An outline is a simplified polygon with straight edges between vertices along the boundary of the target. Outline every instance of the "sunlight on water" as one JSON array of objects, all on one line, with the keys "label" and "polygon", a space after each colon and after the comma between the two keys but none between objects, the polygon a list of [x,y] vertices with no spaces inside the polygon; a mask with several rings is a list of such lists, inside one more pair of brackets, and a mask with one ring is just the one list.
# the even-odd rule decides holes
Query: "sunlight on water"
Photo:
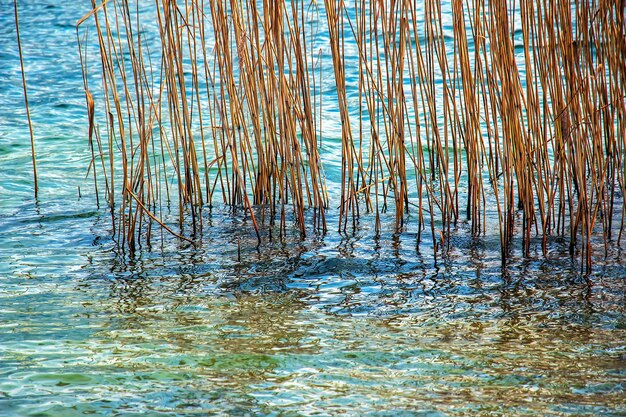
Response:
[{"label": "sunlight on water", "polygon": [[565,242],[550,241],[547,259],[542,258],[540,244],[528,259],[514,253],[507,267],[501,265],[498,238],[494,233],[471,241],[463,224],[452,234],[450,253],[435,259],[427,236],[417,252],[415,220],[401,233],[393,233],[393,216],[383,220],[383,232],[377,235],[367,215],[350,233],[309,234],[304,240],[295,232],[282,240],[266,238],[258,248],[249,221],[220,207],[205,211],[202,245],[196,248],[159,236],[137,257],[117,252],[110,238],[110,215],[96,207],[90,180],[85,180],[89,158],[84,107],[74,25],[89,5],[71,2],[24,2],[20,9],[32,109],[40,159],[40,202],[33,203],[28,135],[21,99],[21,85],[10,1],[0,0],[0,269],[0,416],[149,415],[361,415],[384,416],[539,415],[626,415],[626,266],[621,249],[612,247],[587,279],[580,274],[580,264],[570,258]]}]

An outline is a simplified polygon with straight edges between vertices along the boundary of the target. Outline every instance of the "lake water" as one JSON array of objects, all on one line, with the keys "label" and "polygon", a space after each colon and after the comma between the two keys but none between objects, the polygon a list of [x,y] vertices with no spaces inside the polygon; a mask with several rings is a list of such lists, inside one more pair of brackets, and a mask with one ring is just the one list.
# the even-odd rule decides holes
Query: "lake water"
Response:
[{"label": "lake water", "polygon": [[[88,2],[20,1],[21,29],[39,162],[40,201],[33,200],[29,137],[24,108],[11,1],[0,0],[0,416],[62,416],[97,415],[125,416],[218,415],[303,416],[311,415],[432,416],[486,415],[626,416],[626,261],[620,248],[610,246],[607,258],[598,260],[590,277],[581,276],[579,261],[570,259],[566,242],[553,240],[544,259],[539,248],[526,258],[514,252],[507,268],[502,267],[497,233],[472,240],[462,224],[452,235],[450,253],[435,258],[428,239],[416,250],[415,220],[401,233],[394,233],[393,216],[383,219],[383,233],[376,234],[367,216],[349,233],[310,234],[303,240],[295,231],[280,241],[265,239],[259,248],[244,217],[221,206],[206,211],[200,247],[191,247],[168,238],[134,256],[117,252],[111,238],[110,214],[96,205],[90,180],[84,180],[90,156],[74,23],[89,9]],[[328,222],[332,226],[338,222],[331,212]]]}]

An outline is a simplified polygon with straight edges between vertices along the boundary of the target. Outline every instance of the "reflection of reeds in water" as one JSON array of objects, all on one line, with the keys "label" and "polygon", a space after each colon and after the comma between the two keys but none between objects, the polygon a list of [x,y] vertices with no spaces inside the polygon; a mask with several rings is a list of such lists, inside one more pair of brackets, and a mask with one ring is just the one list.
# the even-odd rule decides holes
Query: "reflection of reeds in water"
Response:
[{"label": "reflection of reeds in water", "polygon": [[[162,223],[163,205],[174,200],[178,206],[180,235],[188,223],[195,232],[201,225],[200,207],[216,200],[246,209],[258,234],[262,224],[278,222],[283,232],[290,211],[300,232],[305,233],[305,210],[313,207],[315,227],[326,230],[325,211],[329,205],[322,162],[321,77],[334,77],[341,127],[341,171],[340,230],[365,212],[381,213],[389,208],[395,210],[398,228],[407,221],[406,213],[414,209],[421,229],[429,230],[434,242],[448,244],[445,238],[458,221],[468,221],[473,235],[485,233],[491,210],[500,228],[503,260],[517,232],[527,254],[533,236],[542,238],[545,252],[548,236],[569,234],[572,251],[579,247],[588,268],[591,264],[591,239],[595,232],[607,245],[621,212],[618,242],[623,234],[623,196],[626,189],[625,147],[626,27],[623,2],[558,1],[554,2],[451,1],[451,11],[444,12],[440,2],[428,2],[418,11],[414,2],[401,0],[384,2],[325,0],[324,4],[302,0],[287,2],[281,0],[208,2],[157,1],[158,51],[142,29],[141,10],[121,0],[98,4],[93,0],[93,11],[78,23],[92,22],[98,38],[106,138],[101,139],[85,67],[85,86],[90,119],[89,137],[95,151],[91,167],[101,169],[110,206],[118,210],[116,231],[121,243],[134,250],[139,241],[151,241],[152,222]],[[317,34],[308,23],[311,14],[324,15],[333,70],[323,74],[313,46]],[[359,52],[347,65],[346,44]],[[452,14],[451,31],[443,25],[443,12]],[[358,78],[358,87],[348,83],[346,78]]]}]

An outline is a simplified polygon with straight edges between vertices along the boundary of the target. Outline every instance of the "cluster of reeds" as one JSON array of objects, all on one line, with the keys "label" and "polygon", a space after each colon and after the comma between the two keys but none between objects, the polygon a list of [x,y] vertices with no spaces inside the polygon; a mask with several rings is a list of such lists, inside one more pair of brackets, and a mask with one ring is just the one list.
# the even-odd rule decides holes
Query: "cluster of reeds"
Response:
[{"label": "cluster of reeds", "polygon": [[149,51],[157,42],[147,39],[140,20],[141,10],[125,1],[98,4],[93,0],[93,10],[79,22],[78,27],[92,17],[98,40],[104,108],[107,117],[105,141],[97,127],[95,106],[83,57],[89,124],[89,137],[94,156],[92,166],[94,172],[99,163],[104,174],[108,204],[118,211],[116,232],[123,244],[133,250],[140,236],[150,241],[153,220],[165,227],[162,217],[164,201],[178,203],[180,237],[188,216],[193,230],[198,230],[202,219],[198,210],[220,197],[223,203],[247,208],[258,235],[258,224],[252,204],[267,208],[258,212],[269,215],[269,224],[280,218],[284,230],[287,210],[293,210],[299,228],[304,232],[304,210],[311,206],[318,210],[318,227],[325,228],[324,211],[327,201],[318,148],[313,91],[316,80],[314,63],[307,54],[304,13],[305,2],[269,1],[262,5],[252,2],[211,2],[207,5],[193,2],[158,1],[153,11],[158,29],[158,51]]},{"label": "cluster of reeds", "polygon": [[[374,213],[377,226],[380,213],[393,208],[399,228],[407,221],[407,213],[414,210],[419,229],[429,230],[434,242],[447,243],[445,238],[459,221],[468,222],[472,234],[483,234],[491,217],[498,223],[504,260],[515,236],[520,235],[525,254],[535,237],[542,239],[544,252],[550,235],[569,235],[572,252],[579,249],[587,267],[591,267],[592,236],[599,236],[606,244],[623,236],[626,157],[626,29],[624,1],[539,1],[426,1],[422,6],[408,0],[325,0],[323,4],[308,0],[157,1],[148,11],[125,0],[92,1],[93,9],[76,28],[81,40],[94,178],[104,178],[108,204],[114,209],[120,243],[134,250],[138,241],[149,241],[153,221],[182,237],[186,223],[195,231],[201,226],[200,208],[217,200],[247,209],[258,235],[260,224],[279,222],[284,231],[288,211],[304,235],[306,209],[313,209],[315,227],[326,230],[325,211],[329,205],[322,162],[322,80],[333,78],[340,125],[341,163],[340,230],[365,212]],[[84,50],[87,20],[96,33],[99,48],[103,125],[99,123]],[[173,200],[179,207],[178,233],[164,224],[162,205]]]}]

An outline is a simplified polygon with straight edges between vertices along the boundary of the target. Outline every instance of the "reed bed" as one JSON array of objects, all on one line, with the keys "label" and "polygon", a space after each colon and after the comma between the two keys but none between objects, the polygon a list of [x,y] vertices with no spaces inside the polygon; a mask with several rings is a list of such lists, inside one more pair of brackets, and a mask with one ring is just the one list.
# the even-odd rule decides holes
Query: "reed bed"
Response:
[{"label": "reed bed", "polygon": [[[485,234],[490,224],[499,228],[503,262],[517,238],[528,255],[533,241],[540,242],[545,255],[551,236],[568,238],[572,254],[579,254],[587,271],[592,265],[594,240],[620,243],[624,232],[626,129],[626,30],[624,1],[476,1],[426,2],[418,8],[414,1],[272,0],[187,1],[157,0],[152,6],[122,0],[92,1],[92,9],[77,25],[84,77],[94,181],[102,183],[120,245],[131,250],[153,239],[155,223],[176,236],[195,242],[202,228],[202,208],[217,202],[244,209],[260,239],[263,227],[283,233],[292,223],[304,235],[311,217],[314,229],[327,230],[326,212],[338,206],[341,232],[369,213],[380,228],[380,214],[393,209],[398,230],[409,221],[419,222],[418,244],[428,232],[437,252],[448,248],[451,229],[467,222],[471,235]],[[337,140],[341,150],[339,201],[329,200],[323,162],[328,140]],[[331,79],[341,137],[325,138],[323,101],[329,99],[324,82]],[[165,224],[168,205],[177,206],[178,225]],[[88,45],[97,45],[98,66],[88,63]]]}]

